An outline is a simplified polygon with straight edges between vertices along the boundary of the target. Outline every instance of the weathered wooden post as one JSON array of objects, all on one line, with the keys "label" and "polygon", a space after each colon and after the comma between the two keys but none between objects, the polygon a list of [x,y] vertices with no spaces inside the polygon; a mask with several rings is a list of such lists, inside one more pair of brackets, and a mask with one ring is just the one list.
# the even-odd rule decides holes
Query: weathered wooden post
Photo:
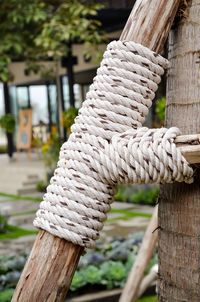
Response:
[{"label": "weathered wooden post", "polygon": [[[168,185],[163,185],[161,189],[159,204],[159,263],[159,301],[171,302],[176,301],[182,301],[195,302],[200,301],[200,196],[200,179],[199,170],[197,169],[194,183],[190,185],[180,183],[176,183]],[[181,21],[173,30],[170,34],[169,41],[169,58],[171,66],[168,72],[167,89],[166,124],[167,127],[176,126],[180,128],[183,134],[200,133],[200,62],[199,58],[200,50],[200,0],[188,1],[188,6]]]},{"label": "weathered wooden post", "polygon": [[[49,301],[63,301],[68,290],[79,259],[83,251],[82,247],[75,245],[57,237],[55,237],[45,231],[40,231],[38,235],[29,258],[23,272],[13,297],[12,302],[20,301],[22,302]],[[131,15],[123,32],[120,39],[123,40],[132,40],[142,44],[157,52],[160,52],[166,39],[180,2],[180,0],[147,0],[143,1],[139,0],[136,3]]]}]

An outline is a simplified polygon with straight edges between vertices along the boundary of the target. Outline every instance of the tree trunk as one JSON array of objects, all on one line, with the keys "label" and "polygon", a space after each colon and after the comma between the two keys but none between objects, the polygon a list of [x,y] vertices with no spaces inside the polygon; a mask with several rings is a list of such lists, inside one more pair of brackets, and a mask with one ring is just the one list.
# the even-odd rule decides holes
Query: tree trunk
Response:
[{"label": "tree trunk", "polygon": [[[190,185],[176,183],[162,186],[159,201],[159,216],[158,223],[160,228],[159,233],[159,301],[170,302],[179,301],[200,302],[200,287],[199,285],[200,277],[200,193],[199,171],[196,170],[194,183]],[[167,88],[166,127],[175,126],[179,127],[183,134],[200,133],[200,96],[199,81],[200,77],[199,70],[200,62],[199,58],[200,48],[200,24],[199,20],[200,12],[200,0],[194,0],[189,2],[183,18],[175,29],[171,33],[169,39],[169,58],[171,65],[168,73]]]}]

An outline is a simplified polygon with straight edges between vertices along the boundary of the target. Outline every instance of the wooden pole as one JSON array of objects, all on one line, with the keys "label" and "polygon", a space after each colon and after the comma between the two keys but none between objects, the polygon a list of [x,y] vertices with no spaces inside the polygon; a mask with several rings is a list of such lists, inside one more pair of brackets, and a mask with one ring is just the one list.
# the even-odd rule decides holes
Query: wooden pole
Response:
[{"label": "wooden pole", "polygon": [[[189,185],[182,183],[177,183],[162,185],[160,191],[159,204],[158,223],[160,227],[158,234],[158,258],[159,264],[158,295],[159,301],[172,302],[199,302],[200,300],[200,194],[200,171],[195,169],[195,182]],[[200,12],[200,0],[186,1],[188,5],[185,15],[171,32],[169,38],[169,52],[170,67],[168,71],[166,101],[166,127],[175,126],[179,127],[183,134],[194,133],[200,133],[200,89],[199,85],[200,73],[199,65],[200,43],[200,24],[199,20]]]},{"label": "wooden pole", "polygon": [[155,247],[157,241],[158,233],[156,229],[158,224],[157,222],[158,212],[158,206],[156,206],[153,215],[145,233],[145,235],[138,255],[129,275],[128,279],[124,288],[121,296],[119,302],[134,302],[137,300],[138,296],[138,292],[140,288],[141,282],[144,276],[147,267],[152,257]]},{"label": "wooden pole", "polygon": [[199,164],[200,162],[200,134],[195,134],[191,135],[184,135],[178,136],[175,140],[176,145],[180,150],[182,154],[185,158],[190,164]]},{"label": "wooden pole", "polygon": [[41,302],[64,301],[67,292],[78,263],[79,259],[83,252],[83,248],[66,241],[57,237],[55,237],[46,231],[40,230],[33,246],[31,253],[23,271],[15,292],[12,301],[31,302]]},{"label": "wooden pole", "polygon": [[[68,242],[53,236],[47,232],[41,232],[37,237],[30,256],[26,264],[23,272],[12,299],[12,302],[25,302],[41,302],[54,301],[61,302],[64,300],[64,296],[69,288],[71,282],[65,282],[71,280],[76,268],[79,259],[83,251],[83,249]],[[155,51],[160,52],[166,39],[179,6],[180,0],[137,0],[125,27],[120,38],[122,40],[132,40],[150,48]],[[43,265],[43,270],[37,274],[37,268],[41,267],[43,263],[48,263],[55,267],[55,272],[50,275],[47,267]],[[52,258],[51,253],[51,249],[54,248],[54,255],[60,255],[60,245],[63,245],[64,257],[56,257]],[[65,267],[65,273],[62,269],[62,274],[56,274],[57,268],[62,267],[65,261],[69,264]],[[76,255],[76,260],[73,264],[71,255]],[[51,294],[52,290],[54,293],[53,297]],[[62,283],[62,287],[58,285]],[[45,239],[45,244],[42,243]],[[69,258],[71,262],[69,263]]]}]

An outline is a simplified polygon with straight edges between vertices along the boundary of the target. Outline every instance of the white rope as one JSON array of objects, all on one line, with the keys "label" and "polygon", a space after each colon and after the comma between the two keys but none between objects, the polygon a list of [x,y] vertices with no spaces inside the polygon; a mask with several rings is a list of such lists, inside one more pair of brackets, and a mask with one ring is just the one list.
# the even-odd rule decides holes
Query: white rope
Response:
[{"label": "white rope", "polygon": [[106,214],[109,210],[118,184],[136,183],[140,184],[147,183],[170,183],[175,181],[191,183],[193,172],[173,141],[180,133],[177,128],[150,129],[141,127],[144,121],[155,94],[160,78],[168,64],[167,60],[139,44],[132,42],[113,41],[108,46],[103,60],[85,101],[71,129],[72,133],[67,142],[61,147],[59,162],[43,200],[37,213],[34,225],[60,237],[79,245],[87,247],[93,247],[106,218]]}]

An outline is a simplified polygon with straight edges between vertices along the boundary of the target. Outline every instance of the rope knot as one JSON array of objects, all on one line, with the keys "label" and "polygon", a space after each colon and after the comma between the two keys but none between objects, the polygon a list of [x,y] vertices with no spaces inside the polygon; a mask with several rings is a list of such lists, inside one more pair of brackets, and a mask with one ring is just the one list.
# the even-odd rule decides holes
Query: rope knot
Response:
[{"label": "rope knot", "polygon": [[164,128],[158,129],[150,129],[143,127],[136,130],[129,130],[121,134],[113,135],[112,141],[113,149],[116,151],[112,154],[117,154],[116,167],[117,170],[123,172],[124,181],[118,177],[118,184],[129,183],[136,183],[140,184],[149,183],[171,183],[175,181],[191,183],[193,181],[192,174],[193,176],[193,171],[175,144],[174,139],[180,134],[180,130],[174,127],[169,129]]},{"label": "rope knot", "polygon": [[127,183],[160,183],[178,181],[184,181],[190,183],[192,179],[192,170],[175,145],[174,141],[179,132],[177,128],[148,129],[142,127],[165,68],[167,67],[168,61],[142,45],[133,42],[123,41],[113,41],[108,45],[104,58],[82,106],[72,128],[72,133],[67,141],[61,148],[58,165],[48,187],[34,221],[35,226],[46,230],[54,235],[85,247],[93,247],[109,211],[118,184]]}]

